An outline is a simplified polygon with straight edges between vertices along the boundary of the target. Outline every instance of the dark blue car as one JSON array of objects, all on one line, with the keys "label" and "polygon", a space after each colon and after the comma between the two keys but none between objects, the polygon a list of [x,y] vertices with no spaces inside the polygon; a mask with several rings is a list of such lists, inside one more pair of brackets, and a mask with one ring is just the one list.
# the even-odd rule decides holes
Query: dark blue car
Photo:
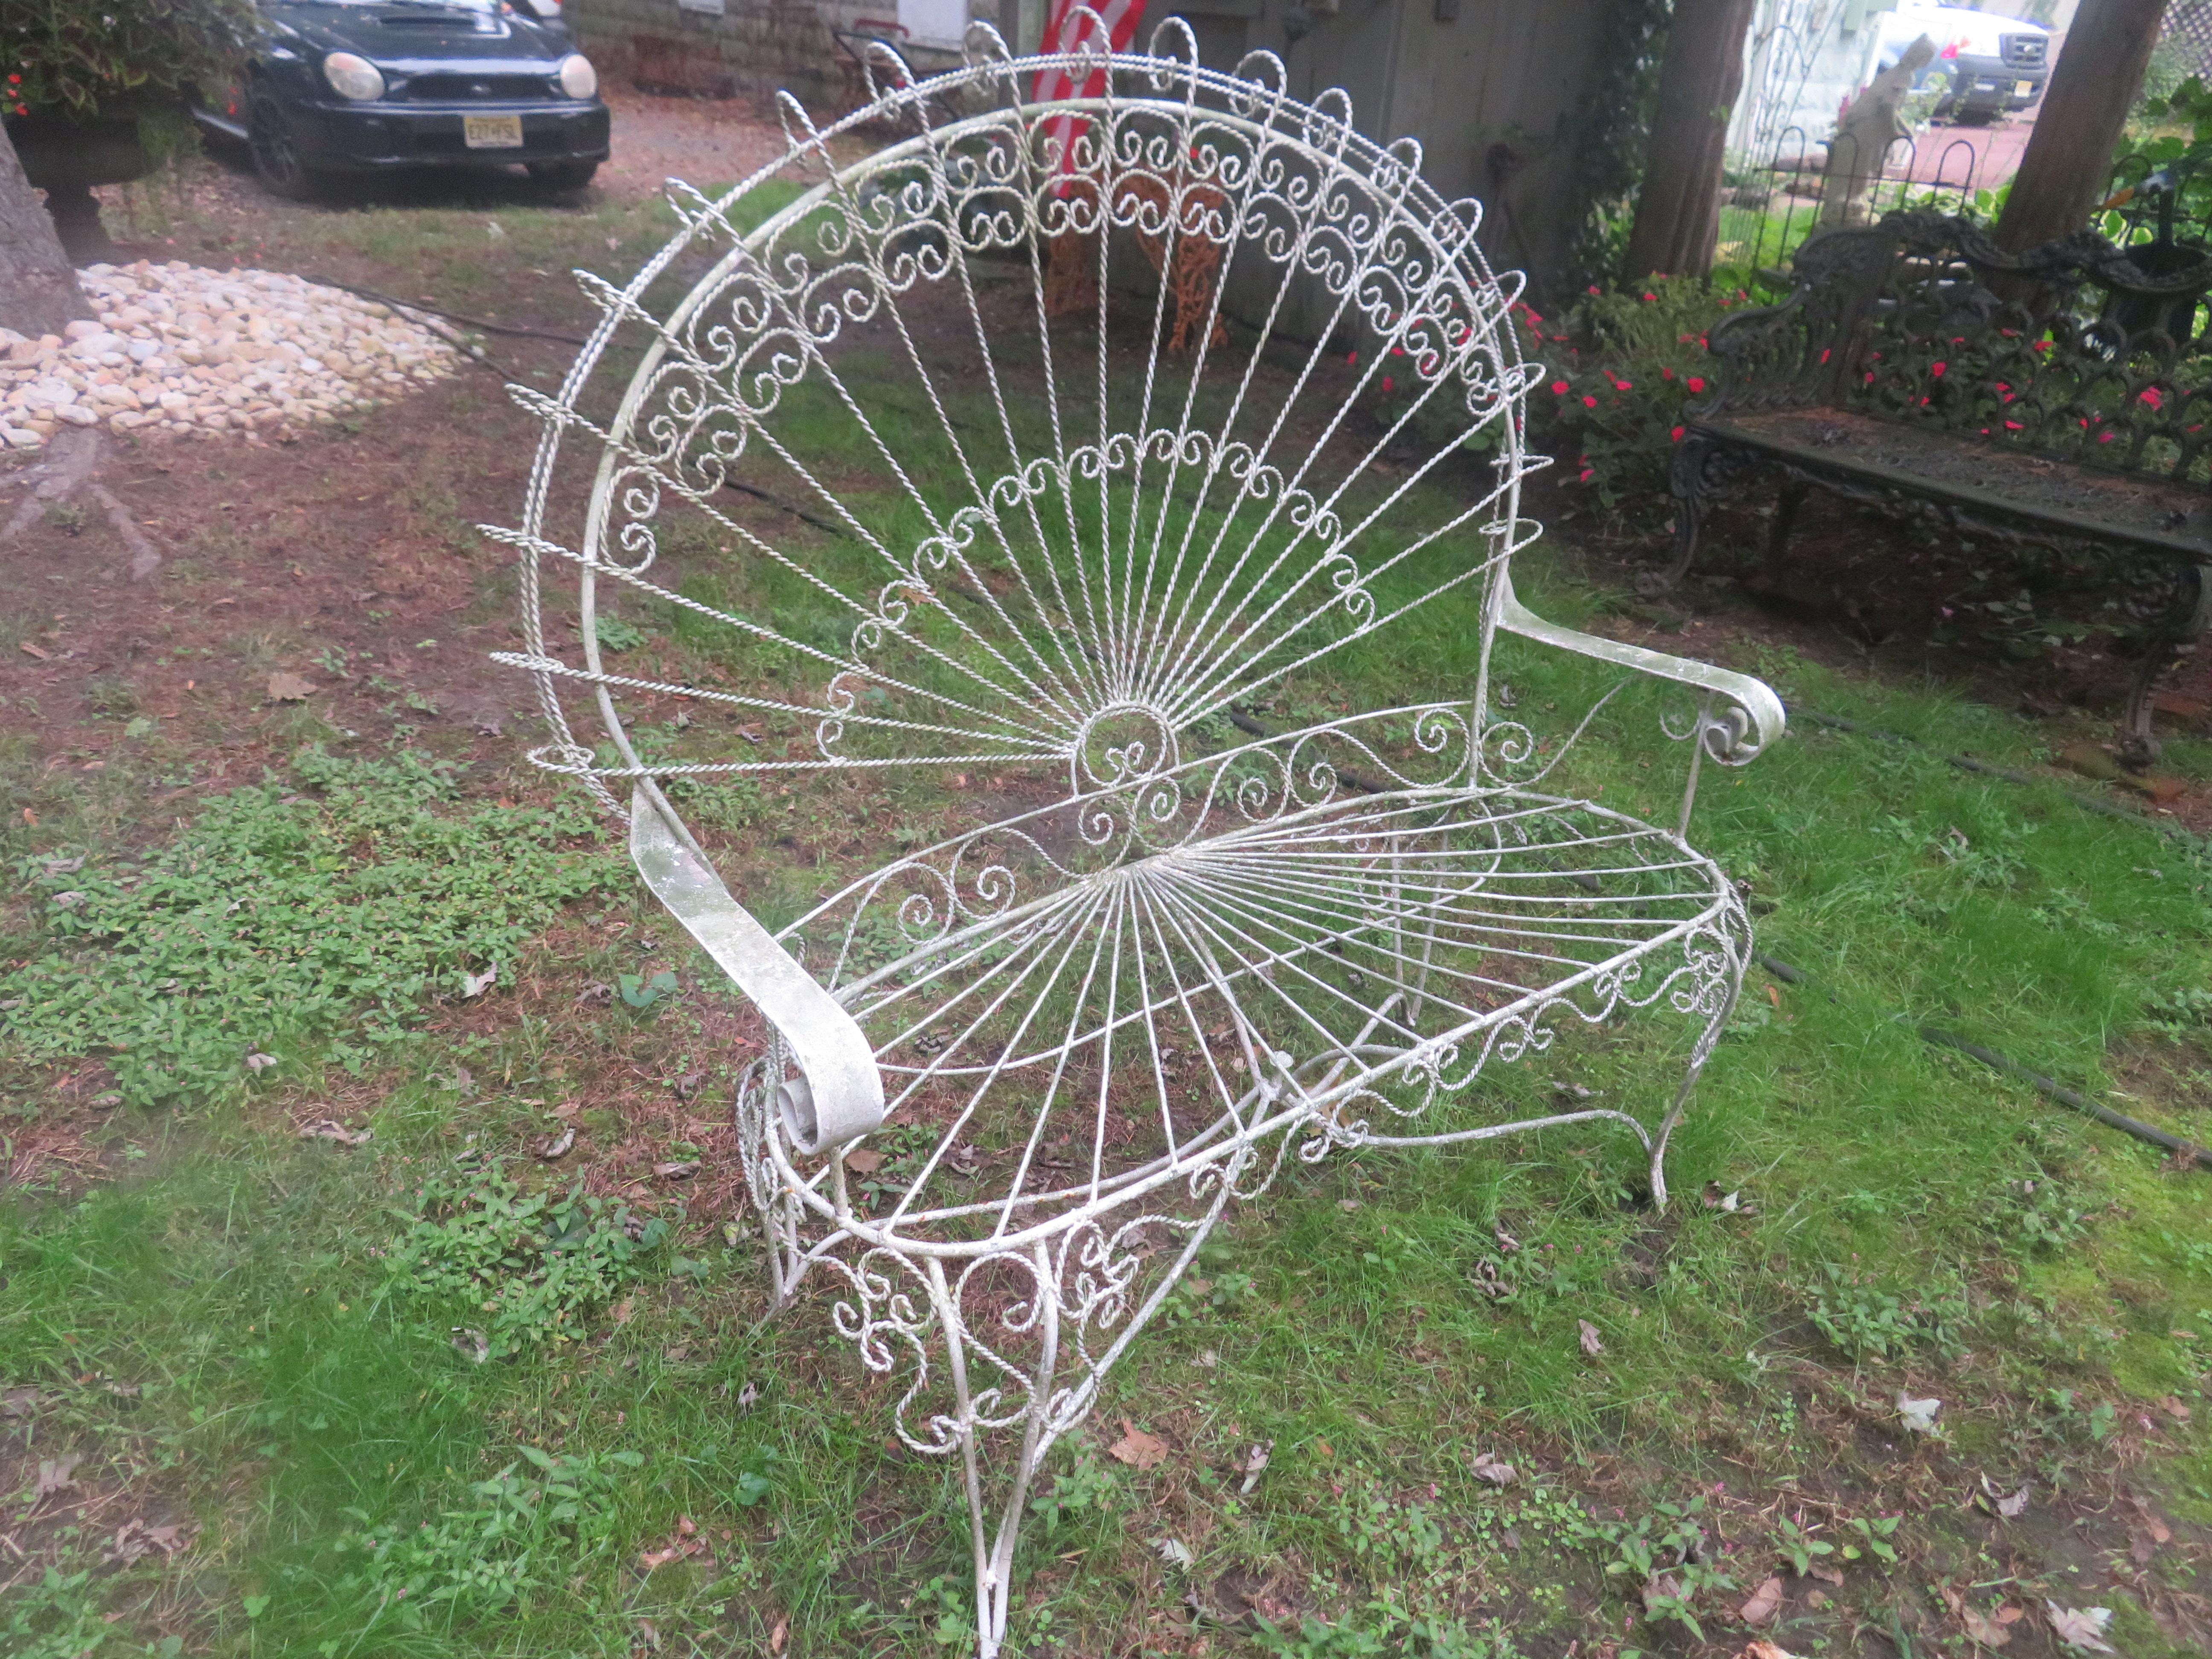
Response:
[{"label": "dark blue car", "polygon": [[261,27],[237,76],[220,95],[203,97],[193,112],[202,125],[248,145],[257,175],[273,193],[295,198],[313,195],[329,177],[422,167],[487,168],[518,162],[550,190],[579,190],[609,155],[610,119],[592,64],[577,52],[553,0],[258,0]]}]

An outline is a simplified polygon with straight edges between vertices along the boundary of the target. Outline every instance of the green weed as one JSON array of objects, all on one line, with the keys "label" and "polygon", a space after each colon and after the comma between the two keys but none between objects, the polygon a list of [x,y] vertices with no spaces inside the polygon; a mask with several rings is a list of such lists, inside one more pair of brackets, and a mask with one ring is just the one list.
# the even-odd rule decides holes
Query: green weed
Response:
[{"label": "green weed", "polygon": [[640,1278],[672,1231],[666,1218],[638,1219],[624,1206],[574,1190],[563,1196],[524,1192],[500,1164],[465,1181],[435,1176],[422,1188],[413,1224],[389,1251],[397,1287],[411,1294],[451,1298],[473,1316],[484,1316],[488,1358],[503,1358],[531,1345],[578,1341],[589,1315]]},{"label": "green weed", "polygon": [[640,1468],[645,1458],[628,1451],[580,1456],[522,1446],[520,1458],[467,1488],[470,1503],[430,1520],[377,1522],[355,1510],[362,1529],[341,1534],[334,1545],[340,1564],[334,1599],[352,1607],[355,1623],[350,1640],[326,1642],[319,1650],[325,1656],[356,1652],[386,1628],[413,1631],[485,1618],[530,1602],[605,1554],[612,1544],[616,1494],[624,1472]]},{"label": "green weed", "polygon": [[43,901],[46,941],[27,963],[0,978],[0,1031],[30,1060],[91,1054],[106,1056],[126,1103],[189,1102],[234,1084],[292,1043],[325,1042],[331,1055],[358,1069],[379,1045],[400,1040],[417,1005],[434,990],[459,991],[463,974],[513,956],[565,902],[618,884],[621,867],[592,844],[596,825],[573,803],[543,810],[459,804],[457,769],[416,753],[351,760],[311,747],[295,758],[289,776],[211,796],[176,839],[139,857],[23,860],[17,872]]}]

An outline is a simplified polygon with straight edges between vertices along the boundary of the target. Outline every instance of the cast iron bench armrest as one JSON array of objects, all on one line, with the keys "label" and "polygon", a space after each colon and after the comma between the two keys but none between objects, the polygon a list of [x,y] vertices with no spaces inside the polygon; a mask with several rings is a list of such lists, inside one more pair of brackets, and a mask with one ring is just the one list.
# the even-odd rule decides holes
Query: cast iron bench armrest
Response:
[{"label": "cast iron bench armrest", "polygon": [[809,1154],[843,1144],[878,1127],[886,1112],[881,1076],[866,1039],[851,1014],[788,953],[758,921],[737,902],[651,781],[641,779],[634,793],[630,815],[630,854],[647,885],[771,1023],[791,1050],[801,1075],[781,1085],[778,1102],[794,1144]]},{"label": "cast iron bench armrest", "polygon": [[1702,663],[1579,632],[1541,619],[1517,601],[1508,576],[1502,574],[1498,626],[1528,639],[1698,690],[1725,700],[1729,708],[1707,730],[1717,741],[1704,744],[1716,759],[1732,765],[1747,763],[1783,735],[1786,728],[1785,710],[1772,689],[1754,678]]}]

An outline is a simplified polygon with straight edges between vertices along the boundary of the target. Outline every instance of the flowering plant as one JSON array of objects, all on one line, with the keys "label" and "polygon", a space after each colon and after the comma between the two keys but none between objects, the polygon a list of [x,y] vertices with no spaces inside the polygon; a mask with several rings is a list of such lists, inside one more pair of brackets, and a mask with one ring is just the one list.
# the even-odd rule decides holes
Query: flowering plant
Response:
[{"label": "flowering plant", "polygon": [[1549,447],[1568,484],[1590,490],[1606,513],[1635,524],[1663,520],[1669,509],[1667,474],[1673,447],[1682,436],[1685,406],[1706,396],[1716,366],[1705,343],[1710,330],[1726,312],[1751,303],[1744,291],[1714,288],[1692,276],[1655,276],[1609,294],[1593,287],[1559,327],[1523,305],[1515,307],[1527,357],[1546,363],[1547,373],[1529,400],[1531,426],[1540,444]]},{"label": "flowering plant", "polygon": [[97,112],[103,100],[132,91],[174,92],[200,79],[215,79],[255,26],[249,0],[9,0],[0,9],[0,113],[21,116],[42,109],[88,116]]}]

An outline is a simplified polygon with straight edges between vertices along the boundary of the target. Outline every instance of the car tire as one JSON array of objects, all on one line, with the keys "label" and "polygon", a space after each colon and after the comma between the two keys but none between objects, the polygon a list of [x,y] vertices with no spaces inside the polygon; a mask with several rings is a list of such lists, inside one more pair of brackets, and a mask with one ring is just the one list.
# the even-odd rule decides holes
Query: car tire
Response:
[{"label": "car tire", "polygon": [[311,200],[319,191],[322,177],[301,161],[287,120],[271,99],[264,97],[253,100],[248,123],[248,146],[253,169],[262,186],[271,194],[285,199],[299,201]]},{"label": "car tire", "polygon": [[526,168],[532,180],[543,188],[556,193],[580,191],[591,183],[600,164],[595,161],[527,162]]}]

